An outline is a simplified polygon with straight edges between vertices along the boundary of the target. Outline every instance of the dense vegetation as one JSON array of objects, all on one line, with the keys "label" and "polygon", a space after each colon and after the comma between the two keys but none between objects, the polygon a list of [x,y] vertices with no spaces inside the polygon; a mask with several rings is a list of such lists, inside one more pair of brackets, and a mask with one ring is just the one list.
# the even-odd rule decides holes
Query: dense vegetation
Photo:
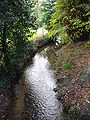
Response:
[{"label": "dense vegetation", "polygon": [[80,0],[43,0],[42,2],[38,0],[11,0],[13,1],[7,0],[1,0],[0,3],[0,74],[1,78],[7,81],[7,76],[9,76],[8,79],[13,79],[16,75],[21,69],[24,64],[24,61],[31,56],[35,51],[35,47],[33,43],[29,38],[34,34],[30,31],[37,29],[37,23],[39,28],[40,27],[46,26],[46,29],[48,29],[48,38],[49,40],[56,39],[59,37],[61,42],[63,43],[67,43],[70,41],[78,41],[82,40],[83,41],[88,39],[89,38],[90,26],[90,17],[89,19],[90,13],[90,0],[84,0],[86,1]]},{"label": "dense vegetation", "polygon": [[[7,91],[4,86],[10,85],[6,88],[10,88],[13,82],[17,83],[15,78],[18,76],[18,73],[22,73],[25,63],[29,58],[29,62],[37,50],[45,45],[50,43],[59,41],[57,45],[61,44],[60,45],[55,53],[55,50],[53,49],[49,52],[49,56],[52,59],[51,51],[53,54],[54,52],[55,59],[53,59],[57,62],[53,65],[56,75],[57,82],[58,86],[58,90],[57,88],[55,88],[58,93],[57,92],[59,98],[63,97],[63,104],[65,101],[66,107],[66,108],[72,115],[72,119],[74,120],[78,120],[80,116],[81,117],[78,113],[78,110],[82,109],[83,112],[82,105],[86,111],[86,112],[90,111],[87,107],[86,103],[90,104],[89,99],[88,101],[89,95],[89,87],[90,70],[89,65],[90,43],[89,37],[90,39],[90,0],[0,0],[0,94],[1,92],[0,97],[1,97],[0,101],[0,105],[6,103],[1,101],[5,100],[7,105]],[[0,111],[4,112],[1,105]],[[6,99],[3,93],[3,91],[5,91]],[[2,115],[3,120],[5,116]],[[5,105],[4,107],[5,111],[6,111]],[[88,42],[85,42],[87,40],[89,40]],[[84,41],[84,42],[78,42],[80,41]],[[62,80],[64,82],[61,84]],[[78,114],[78,118],[77,117],[76,113],[77,114]],[[3,90],[2,92],[2,88],[4,88]],[[68,45],[66,44],[69,43]],[[62,91],[63,88],[63,93]],[[27,112],[26,113],[28,116]]]},{"label": "dense vegetation", "polygon": [[90,0],[84,0],[86,1],[80,0],[56,0],[56,2],[52,0],[48,0],[42,4],[43,10],[43,14],[42,21],[46,24],[50,31],[49,32],[49,37],[57,38],[57,36],[60,36],[61,40],[61,42],[66,43],[70,41],[78,41],[82,40],[83,41],[88,39],[90,30],[90,17],[89,19],[90,13]]},{"label": "dense vegetation", "polygon": [[48,28],[49,30],[51,16],[54,12],[53,7],[55,5],[55,1],[57,0],[46,0],[48,1],[43,1],[41,5],[40,12],[41,10],[41,15],[38,22],[39,26],[41,27],[45,25],[47,30]]},{"label": "dense vegetation", "polygon": [[7,82],[9,78],[10,79],[12,80],[21,69],[23,65],[25,60],[29,57],[35,52],[35,48],[33,42],[31,41],[29,41],[28,36],[29,38],[32,34],[31,31],[32,29],[36,29],[36,25],[35,24],[36,18],[33,13],[34,13],[34,9],[33,9],[35,4],[35,0],[11,0],[1,0],[0,3],[0,78],[1,76],[0,81],[2,81],[2,78],[4,82]]},{"label": "dense vegetation", "polygon": [[54,8],[55,10],[54,14],[52,15],[51,24],[51,33],[54,34],[58,33],[58,35],[60,35],[62,41],[65,42],[72,41],[70,40],[77,41],[84,40],[88,39],[89,35],[90,25],[90,17],[89,19],[90,11],[90,0],[83,1],[83,0],[56,0],[56,4]]}]

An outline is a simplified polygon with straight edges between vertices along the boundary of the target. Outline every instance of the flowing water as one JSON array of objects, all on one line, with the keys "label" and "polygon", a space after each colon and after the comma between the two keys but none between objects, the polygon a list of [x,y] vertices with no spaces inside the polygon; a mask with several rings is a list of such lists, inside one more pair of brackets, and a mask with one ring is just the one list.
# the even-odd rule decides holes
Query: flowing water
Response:
[{"label": "flowing water", "polygon": [[15,97],[12,103],[11,107],[11,111],[9,116],[10,120],[62,120],[62,106],[58,100],[57,99],[56,94],[53,89],[56,88],[56,82],[53,69],[52,68],[52,64],[55,63],[55,54],[51,47],[48,47],[46,48],[40,52],[36,54],[32,61],[32,62],[25,70],[18,84],[16,85],[15,90]]}]

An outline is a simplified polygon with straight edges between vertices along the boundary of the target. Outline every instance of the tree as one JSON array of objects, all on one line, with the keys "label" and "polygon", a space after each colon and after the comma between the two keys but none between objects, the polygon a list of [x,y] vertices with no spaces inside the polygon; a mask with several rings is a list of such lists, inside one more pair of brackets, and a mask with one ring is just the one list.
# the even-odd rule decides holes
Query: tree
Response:
[{"label": "tree", "polygon": [[35,50],[36,50],[34,45],[33,42],[28,39],[28,36],[31,36],[31,29],[36,29],[37,25],[36,24],[36,18],[34,14],[34,7],[36,3],[36,0],[1,0],[0,3],[0,70],[2,74],[1,76],[0,74],[0,81],[2,78],[2,80],[6,78],[7,81],[8,79],[13,80],[14,77],[15,79],[16,74],[22,70],[22,66],[23,66],[26,59],[27,59],[34,54]]},{"label": "tree", "polygon": [[90,0],[82,1],[84,0],[56,0],[56,5],[54,7],[55,12],[52,15],[51,21],[50,24],[51,29],[50,36],[54,35],[54,36],[58,34],[61,38],[62,43],[63,42],[67,42],[71,40],[76,41],[80,40],[84,40],[88,39],[89,35],[90,27],[89,14],[90,16]]},{"label": "tree", "polygon": [[35,4],[34,0],[1,0],[0,3],[0,37],[1,35],[0,39],[1,47],[0,45],[3,56],[4,54],[4,59],[7,65],[9,61],[9,55],[11,54],[10,51],[11,51],[13,47],[14,49],[20,47],[18,46],[22,46],[19,44],[25,43],[23,42],[27,39],[26,34],[27,32],[31,32],[28,30],[32,27],[34,27],[35,18],[32,14],[34,5]]},{"label": "tree", "polygon": [[51,13],[52,15],[54,11],[53,8],[54,5],[56,0],[46,0],[48,1],[43,1],[41,5],[41,17],[39,19],[39,26],[42,27],[44,25],[46,25],[46,27],[48,30],[50,25]]}]

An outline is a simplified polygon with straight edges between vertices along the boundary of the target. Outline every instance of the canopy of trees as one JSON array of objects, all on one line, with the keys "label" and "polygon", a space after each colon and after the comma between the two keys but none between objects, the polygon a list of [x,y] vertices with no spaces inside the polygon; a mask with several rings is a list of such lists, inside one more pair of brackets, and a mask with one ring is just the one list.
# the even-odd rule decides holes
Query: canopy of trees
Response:
[{"label": "canopy of trees", "polygon": [[61,37],[61,41],[65,43],[66,42],[73,40],[74,41],[84,40],[88,39],[90,30],[90,16],[89,18],[90,14],[90,0],[84,0],[86,1],[80,0],[56,0],[56,5],[55,3],[54,10],[55,12],[53,13],[51,17],[50,26],[51,30],[49,36],[53,36],[53,37],[57,35]]},{"label": "canopy of trees", "polygon": [[49,32],[48,37],[53,39],[59,37],[62,43],[66,43],[70,41],[75,41],[86,40],[89,38],[90,26],[90,0],[84,0],[86,1],[80,0],[44,0],[41,2],[38,0],[1,0],[0,3],[0,75],[4,70],[3,74],[5,71],[5,75],[7,74],[13,77],[15,76],[17,72],[21,69],[23,65],[25,60],[33,54],[35,50],[35,47],[32,41],[29,40],[29,37],[33,36],[31,30],[37,28],[37,24],[41,27],[45,25]]},{"label": "canopy of trees", "polygon": [[34,47],[34,46],[32,42],[28,40],[28,36],[31,36],[30,30],[35,28],[37,26],[35,25],[36,17],[34,15],[34,6],[36,2],[35,0],[1,0],[0,3],[0,70],[2,73],[1,69],[5,71],[4,72],[8,74],[9,77],[9,73],[13,75],[10,76],[14,77],[16,73],[17,72],[18,72],[27,57],[29,57],[32,53],[33,55]]},{"label": "canopy of trees", "polygon": [[57,0],[46,0],[48,1],[43,1],[41,5],[40,12],[41,10],[41,17],[39,19],[39,25],[40,27],[44,25],[45,25],[48,30],[50,25],[51,14],[54,12],[53,7],[55,5],[55,1]]}]

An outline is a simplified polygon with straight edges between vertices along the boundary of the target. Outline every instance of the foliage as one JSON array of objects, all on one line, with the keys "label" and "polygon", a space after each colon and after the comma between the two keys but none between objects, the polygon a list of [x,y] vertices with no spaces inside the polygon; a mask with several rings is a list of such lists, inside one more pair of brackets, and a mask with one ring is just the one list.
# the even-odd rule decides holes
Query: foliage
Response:
[{"label": "foliage", "polygon": [[[31,36],[32,33],[29,31],[32,29],[36,29],[35,21],[36,19],[34,15],[33,14],[34,11],[33,10],[35,3],[35,1],[33,0],[11,0],[13,1],[7,0],[1,0],[0,3],[0,69],[1,73],[0,74],[5,74],[2,76],[7,76],[11,78],[14,78],[17,72],[19,72],[23,65],[25,60],[29,57],[35,52],[35,48],[34,44],[30,41],[29,41],[28,37]],[[1,77],[0,79],[1,81]]]},{"label": "foliage", "polygon": [[73,0],[75,1],[69,0],[56,0],[56,3],[54,7],[54,11],[55,11],[52,15],[50,23],[50,27],[51,29],[49,33],[50,38],[51,37],[54,36],[52,37],[59,35],[61,38],[61,42],[63,43],[67,43],[69,41],[74,40],[72,41],[84,40],[88,39],[89,35],[90,27],[90,17],[89,19],[90,13],[90,0],[83,1],[81,0]]},{"label": "foliage", "polygon": [[68,70],[72,69],[72,63],[68,62],[64,63],[64,67],[67,71]]},{"label": "foliage", "polygon": [[43,1],[41,5],[41,17],[39,18],[39,22],[38,23],[41,28],[43,25],[46,25],[46,28],[49,29],[50,24],[51,14],[54,12],[53,7],[54,5],[56,0],[46,0],[48,1]]},{"label": "foliage", "polygon": [[69,104],[66,104],[66,109],[69,113],[70,112],[72,120],[79,120],[81,116],[79,109],[75,106],[74,107],[71,103],[67,103]]},{"label": "foliage", "polygon": [[59,91],[57,97],[58,100],[62,99],[60,98],[63,97],[65,94],[61,91]]}]

